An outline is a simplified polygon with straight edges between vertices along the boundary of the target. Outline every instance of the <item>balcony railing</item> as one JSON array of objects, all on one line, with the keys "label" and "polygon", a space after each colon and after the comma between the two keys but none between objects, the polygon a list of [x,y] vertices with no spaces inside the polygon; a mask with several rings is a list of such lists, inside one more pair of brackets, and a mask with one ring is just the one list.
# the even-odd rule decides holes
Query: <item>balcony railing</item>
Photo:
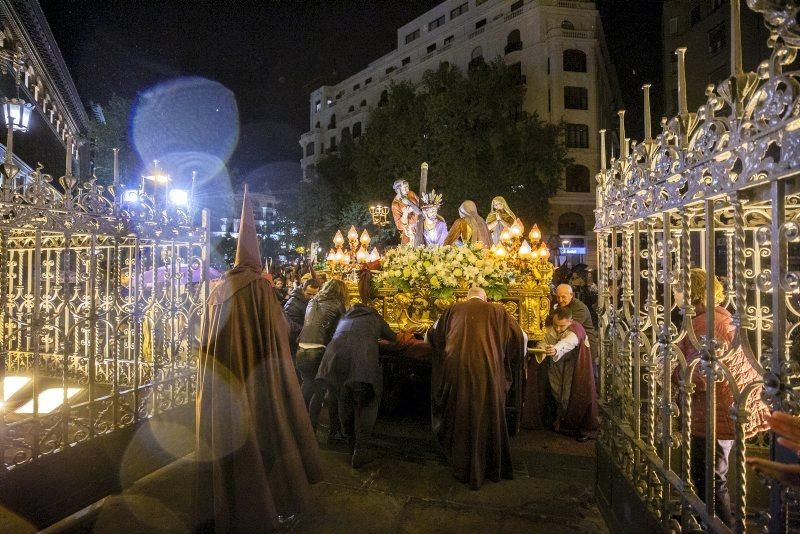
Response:
[{"label": "balcony railing", "polygon": [[522,49],[522,42],[520,41],[515,41],[517,42],[508,43],[505,47],[505,55],[507,55],[515,51],[518,51]]},{"label": "balcony railing", "polygon": [[481,34],[485,30],[485,26],[484,26],[480,28],[479,28],[472,32],[468,35],[468,38],[471,39]]}]

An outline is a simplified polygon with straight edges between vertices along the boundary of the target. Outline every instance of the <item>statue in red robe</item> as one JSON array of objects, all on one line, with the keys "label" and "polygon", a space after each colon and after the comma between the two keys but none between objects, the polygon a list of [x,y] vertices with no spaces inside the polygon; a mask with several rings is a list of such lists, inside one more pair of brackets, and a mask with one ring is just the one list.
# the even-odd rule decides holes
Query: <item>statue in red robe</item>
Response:
[{"label": "statue in red robe", "polygon": [[401,235],[401,244],[414,244],[416,236],[418,218],[420,213],[419,200],[418,196],[410,189],[408,182],[402,179],[395,181],[393,185],[396,195],[392,202],[391,208],[395,224]]}]

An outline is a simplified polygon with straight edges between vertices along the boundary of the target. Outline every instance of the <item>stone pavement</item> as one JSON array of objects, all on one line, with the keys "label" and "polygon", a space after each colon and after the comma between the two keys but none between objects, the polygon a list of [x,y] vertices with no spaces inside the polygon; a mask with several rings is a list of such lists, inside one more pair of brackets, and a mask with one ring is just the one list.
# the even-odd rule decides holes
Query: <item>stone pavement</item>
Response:
[{"label": "stone pavement", "polygon": [[[594,442],[581,443],[550,432],[523,432],[511,441],[516,479],[499,483],[487,482],[480,491],[473,491],[453,478],[435,439],[424,419],[419,417],[398,417],[379,419],[375,434],[386,454],[382,458],[358,470],[350,468],[350,457],[343,447],[322,445],[327,479],[314,487],[315,504],[313,510],[286,526],[286,532],[605,532],[606,527],[592,497],[594,473]],[[191,530],[191,462],[188,456],[139,481],[122,494],[109,497],[84,517],[70,522],[60,532],[178,532]],[[319,429],[320,443],[325,443],[326,429]]]}]

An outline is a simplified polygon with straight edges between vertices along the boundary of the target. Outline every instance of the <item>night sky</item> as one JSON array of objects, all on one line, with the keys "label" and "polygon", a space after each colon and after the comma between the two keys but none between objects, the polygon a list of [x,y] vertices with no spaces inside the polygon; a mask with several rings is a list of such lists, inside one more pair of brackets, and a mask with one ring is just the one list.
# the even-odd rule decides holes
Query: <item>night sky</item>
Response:
[{"label": "night sky", "polygon": [[[365,1],[284,1],[204,0],[196,1],[148,0],[41,0],[42,7],[83,100],[104,103],[114,93],[130,98],[160,82],[180,76],[201,76],[219,82],[234,92],[238,103],[242,134],[230,165],[246,169],[271,161],[299,160],[298,137],[308,126],[308,93],[322,84],[337,81],[356,72],[395,47],[397,28],[438,4],[439,0]],[[661,0],[598,0],[610,51],[616,67],[630,117],[640,117],[640,85],[646,81],[654,82],[655,107],[659,105]],[[631,124],[633,137],[640,136],[641,125]]]}]

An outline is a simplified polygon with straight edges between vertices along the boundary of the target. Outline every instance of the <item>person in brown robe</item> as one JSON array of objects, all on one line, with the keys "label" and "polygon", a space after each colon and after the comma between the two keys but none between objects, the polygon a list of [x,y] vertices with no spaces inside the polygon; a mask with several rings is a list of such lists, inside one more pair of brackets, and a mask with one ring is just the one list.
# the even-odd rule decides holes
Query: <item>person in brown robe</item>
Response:
[{"label": "person in brown robe", "polygon": [[512,381],[511,363],[521,358],[524,345],[524,335],[518,324],[500,304],[486,302],[486,294],[481,288],[471,288],[466,301],[455,304],[445,311],[431,330],[429,336],[433,350],[431,385],[432,427],[451,464],[454,476],[478,490],[487,478],[493,481],[513,478],[509,435],[505,413],[506,396]]},{"label": "person in brown robe", "polygon": [[[198,463],[197,513],[206,518],[213,517],[213,528],[218,532],[259,532],[278,528],[284,518],[302,511],[310,501],[310,484],[322,480],[322,464],[317,442],[303,401],[290,352],[288,325],[279,302],[267,281],[261,275],[262,268],[252,208],[245,189],[235,267],[225,274],[209,296],[201,335],[196,403],[196,455]],[[201,528],[206,529],[212,525],[205,523]]]},{"label": "person in brown robe", "polygon": [[443,244],[448,245],[456,243],[466,244],[479,242],[486,246],[492,246],[491,234],[486,223],[482,217],[478,214],[476,205],[473,201],[468,200],[463,202],[459,208],[459,212],[460,218],[454,222]]}]

